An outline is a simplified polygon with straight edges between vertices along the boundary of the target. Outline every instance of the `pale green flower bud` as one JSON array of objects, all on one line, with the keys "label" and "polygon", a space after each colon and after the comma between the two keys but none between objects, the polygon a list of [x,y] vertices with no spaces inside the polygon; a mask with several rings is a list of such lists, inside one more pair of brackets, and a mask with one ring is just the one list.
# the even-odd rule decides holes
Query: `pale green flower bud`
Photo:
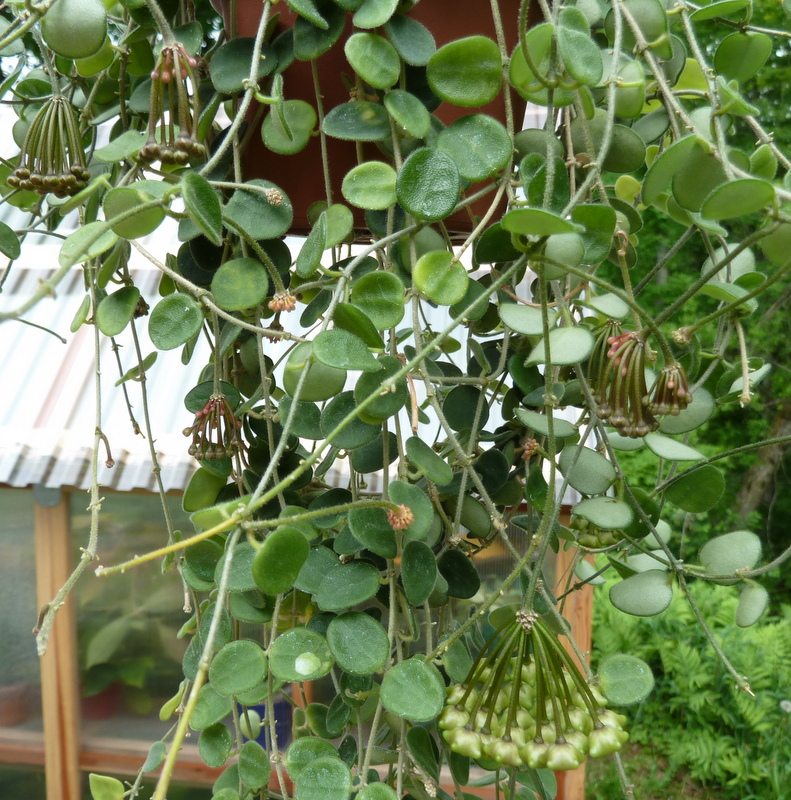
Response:
[{"label": "pale green flower bud", "polygon": [[523,762],[520,756],[519,749],[516,743],[512,741],[505,741],[501,739],[496,739],[484,748],[485,753],[496,762],[504,765],[517,767],[522,766]]},{"label": "pale green flower bud", "polygon": [[446,689],[446,705],[456,705],[460,703],[466,691],[464,686],[457,684],[453,684]]},{"label": "pale green flower bud", "polygon": [[534,719],[530,713],[523,708],[518,708],[516,712],[516,722],[519,727],[524,730],[528,729],[532,725],[534,724]]},{"label": "pale green flower bud", "polygon": [[534,702],[535,696],[535,690],[530,684],[522,683],[519,689],[519,703],[522,708],[529,710]]},{"label": "pale green flower bud", "polygon": [[533,686],[535,686],[536,676],[536,667],[535,662],[532,661],[528,664],[523,664],[521,671],[522,680],[527,682]]},{"label": "pale green flower bud", "polygon": [[581,764],[584,759],[583,755],[575,746],[568,742],[556,743],[549,746],[547,752],[546,764],[547,768],[556,771],[563,771],[576,769]]},{"label": "pale green flower bud", "polygon": [[588,738],[585,733],[573,729],[571,730],[564,731],[563,738],[575,747],[578,751],[584,755],[588,752]]},{"label": "pale green flower bud", "polygon": [[605,710],[597,714],[599,720],[603,725],[619,729],[623,729],[628,719],[623,715],[609,710]]},{"label": "pale green flower bud", "polygon": [[469,713],[454,706],[446,705],[440,715],[438,722],[438,726],[444,730],[450,730],[454,728],[463,727],[469,722]]},{"label": "pale green flower bud", "polygon": [[540,769],[546,767],[547,759],[548,744],[542,741],[531,740],[524,745],[520,750],[520,754],[524,763],[532,769]]},{"label": "pale green flower bud", "polygon": [[474,759],[480,758],[483,753],[482,743],[480,734],[465,728],[456,728],[456,729],[444,732],[443,737],[453,751],[461,755],[464,755]]},{"label": "pale green flower bud", "polygon": [[569,719],[573,728],[585,734],[589,733],[594,728],[594,722],[587,710],[576,707],[571,707],[568,711]]},{"label": "pale green flower bud", "polygon": [[604,726],[600,728],[596,728],[588,735],[589,753],[591,757],[597,758],[611,754],[620,750],[623,743],[628,740],[628,734],[624,731],[608,726]]}]

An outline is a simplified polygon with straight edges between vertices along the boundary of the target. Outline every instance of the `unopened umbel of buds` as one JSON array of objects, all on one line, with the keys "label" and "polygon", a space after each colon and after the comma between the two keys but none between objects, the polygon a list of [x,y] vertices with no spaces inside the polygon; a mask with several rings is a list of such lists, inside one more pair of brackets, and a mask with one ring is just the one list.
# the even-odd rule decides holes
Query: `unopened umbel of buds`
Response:
[{"label": "unopened umbel of buds", "polygon": [[193,440],[188,450],[189,454],[199,460],[214,460],[235,455],[241,448],[242,443],[238,433],[242,423],[235,416],[226,398],[222,395],[212,395],[204,407],[196,414],[194,424],[183,431],[185,436],[192,435]]},{"label": "unopened umbel of buds", "polygon": [[618,751],[629,738],[623,727],[626,718],[605,708],[606,702],[599,692],[589,684],[551,631],[535,613],[518,612],[515,618],[501,626],[478,657],[464,684],[449,687],[439,722],[445,740],[454,752],[474,758],[489,758],[505,766],[571,770],[579,766],[587,756],[599,757]]},{"label": "unopened umbel of buds", "polygon": [[86,186],[90,176],[85,163],[85,156],[75,112],[72,106],[64,97],[56,95],[47,101],[35,116],[27,132],[17,168],[7,180],[10,187],[31,190],[41,195],[52,193],[59,197],[74,195]]},{"label": "unopened umbel of buds", "polygon": [[676,416],[692,402],[692,394],[689,389],[687,377],[682,366],[674,362],[662,369],[652,388],[652,396],[646,396],[644,400],[651,413],[659,416],[668,415]]},{"label": "unopened umbel of buds", "polygon": [[590,549],[600,549],[612,546],[618,542],[622,537],[621,532],[602,529],[585,519],[577,516],[573,516],[569,524],[570,529],[577,531],[577,543],[581,546]]},{"label": "unopened umbel of buds", "polygon": [[647,390],[645,379],[645,357],[646,343],[640,334],[632,332],[615,332],[617,323],[609,321],[599,334],[592,356],[593,362],[589,371],[590,380],[594,387],[598,417],[610,423],[621,435],[633,438],[642,437],[655,430],[659,424],[645,401]]},{"label": "unopened umbel of buds", "polygon": [[[193,69],[197,64],[196,59],[188,54],[182,45],[176,43],[163,47],[157,63],[151,74],[151,87],[147,141],[138,154],[144,162],[160,161],[164,164],[186,164],[192,159],[202,158],[206,152],[205,146],[197,140],[197,126],[199,111],[196,84]],[[192,96],[187,90],[187,79],[192,83]],[[158,129],[160,142],[156,141]]]}]

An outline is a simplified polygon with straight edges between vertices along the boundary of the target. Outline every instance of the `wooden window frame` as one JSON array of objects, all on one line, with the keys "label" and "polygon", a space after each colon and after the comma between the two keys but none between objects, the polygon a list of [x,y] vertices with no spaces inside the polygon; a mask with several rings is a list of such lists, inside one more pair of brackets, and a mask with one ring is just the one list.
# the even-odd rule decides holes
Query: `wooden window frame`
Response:
[{"label": "wooden window frame", "polygon": [[[151,742],[102,738],[100,747],[98,741],[82,742],[80,731],[80,699],[78,670],[77,627],[74,597],[69,597],[59,612],[49,640],[47,651],[41,661],[41,687],[43,734],[14,732],[13,736],[0,736],[0,762],[45,768],[46,800],[82,800],[82,772],[95,772],[135,776],[147,754]],[[52,599],[71,573],[73,548],[70,519],[69,490],[32,488],[37,597],[39,608]],[[582,652],[589,655],[591,646],[593,589],[587,586],[568,595],[563,612]],[[182,747],[174,774],[175,780],[210,786],[223,771],[207,767],[199,757],[196,744]],[[558,800],[584,800],[585,766],[584,762],[577,770],[558,774]],[[561,548],[557,555],[556,574],[561,580],[571,569],[576,551]],[[483,798],[494,797],[492,786],[477,789]]]}]

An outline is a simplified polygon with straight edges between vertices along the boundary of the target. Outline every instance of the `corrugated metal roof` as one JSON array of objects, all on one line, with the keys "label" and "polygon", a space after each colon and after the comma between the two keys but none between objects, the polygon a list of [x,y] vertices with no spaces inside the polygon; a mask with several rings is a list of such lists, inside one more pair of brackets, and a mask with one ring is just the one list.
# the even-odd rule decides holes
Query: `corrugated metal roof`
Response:
[{"label": "corrugated metal roof", "polygon": [[[0,331],[0,380],[5,388],[0,401],[0,483],[17,487],[41,484],[50,487],[69,486],[86,490],[90,485],[90,465],[95,426],[94,328],[86,325],[71,333],[68,326],[86,294],[81,269],[71,270],[56,291],[58,299],[46,298],[24,315],[25,319],[57,333],[66,343],[50,333],[22,322],[7,321]],[[181,363],[180,350],[159,353],[147,383],[151,424],[166,490],[183,490],[197,463],[185,452],[189,442],[179,432],[191,423],[192,416],[179,401],[198,380],[207,355],[197,352],[188,366]],[[155,488],[147,439],[135,434],[121,389],[113,385],[120,375],[110,340],[100,337],[102,431],[107,438],[116,465],[108,469],[103,452],[100,458],[99,481],[105,486],[121,491]],[[58,245],[35,247],[37,265],[14,263],[0,295],[0,310],[18,307],[55,270],[46,266],[57,263]],[[150,304],[156,301],[159,274],[155,269],[133,269],[134,281]],[[136,364],[132,335],[128,329],[117,337],[123,372]],[[130,380],[127,384],[132,413],[144,430],[141,385]],[[144,356],[154,349],[148,339],[146,321],[136,325]]]}]

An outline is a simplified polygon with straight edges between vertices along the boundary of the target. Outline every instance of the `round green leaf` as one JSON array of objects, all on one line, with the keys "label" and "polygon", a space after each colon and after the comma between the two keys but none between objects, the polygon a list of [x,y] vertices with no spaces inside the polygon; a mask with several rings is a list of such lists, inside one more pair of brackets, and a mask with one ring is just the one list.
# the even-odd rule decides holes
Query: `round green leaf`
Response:
[{"label": "round green leaf", "polygon": [[214,275],[211,285],[212,295],[219,306],[230,311],[251,308],[257,305],[267,296],[269,284],[268,275],[263,265],[255,259],[247,257],[230,260],[221,265]]},{"label": "round green leaf", "polygon": [[585,499],[573,507],[573,514],[588,520],[596,526],[605,530],[622,530],[628,527],[633,519],[633,511],[627,503],[608,497],[597,497],[599,498]]},{"label": "round green leaf", "polygon": [[[542,309],[515,303],[500,303],[498,310],[501,321],[514,332],[533,336],[542,335],[543,331]],[[557,315],[556,311],[549,309],[548,314],[548,322],[551,327]]]},{"label": "round green leaf", "polygon": [[766,258],[774,264],[779,266],[785,264],[789,257],[789,252],[791,252],[791,224],[783,223],[776,229],[760,240],[759,244]]},{"label": "round green leaf", "polygon": [[586,304],[609,318],[617,319],[621,320],[626,318],[630,311],[628,304],[615,295],[610,293],[601,295],[590,298]]},{"label": "round green leaf", "polygon": [[103,206],[105,217],[110,223],[114,232],[120,237],[128,239],[136,239],[150,234],[161,224],[165,217],[164,208],[157,206],[134,213],[117,222],[113,219],[123,214],[129,214],[136,208],[153,200],[153,195],[133,185],[114,188],[105,195]]},{"label": "round green leaf", "polygon": [[372,321],[377,330],[386,330],[398,324],[404,316],[405,289],[401,281],[394,273],[378,270],[362,276],[352,285],[351,302]]},{"label": "round green leaf", "polygon": [[[447,594],[453,597],[468,599],[476,595],[480,587],[481,581],[480,576],[474,564],[464,553],[456,549],[450,549],[441,555],[437,562],[439,573],[448,583]],[[461,519],[464,520],[464,513]]]},{"label": "round green leaf", "polygon": [[[702,546],[699,559],[708,575],[729,575],[741,570],[753,568],[760,558],[762,549],[760,538],[754,533],[744,530],[739,530],[715,537]],[[725,585],[737,583],[738,578],[720,580],[716,582]]]},{"label": "round green leaf", "polygon": [[379,507],[367,507],[363,506],[354,508],[349,511],[347,519],[351,532],[358,542],[368,549],[384,558],[392,559],[396,557],[398,550],[394,530],[388,521],[386,509]]},{"label": "round green leaf", "polygon": [[404,538],[409,540],[422,539],[426,537],[433,523],[434,517],[434,510],[430,500],[425,491],[417,486],[400,481],[392,481],[389,486],[390,501],[407,506],[413,511],[414,521],[401,531]]},{"label": "round green leaf", "polygon": [[327,640],[338,665],[347,672],[356,675],[368,675],[381,670],[386,662],[389,651],[389,641],[386,631],[381,624],[366,613],[353,611],[334,618],[330,623],[327,630]]},{"label": "round green leaf", "polygon": [[184,344],[195,336],[200,330],[204,317],[201,307],[191,296],[180,292],[175,292],[164,298],[155,306],[150,315],[148,325],[149,335],[154,346],[161,350],[171,350]]},{"label": "round green leaf", "polygon": [[295,800],[348,800],[352,786],[352,779],[350,771],[346,764],[336,757],[321,757],[307,764],[300,772],[295,782],[294,792]]},{"label": "round green leaf", "polygon": [[616,705],[631,705],[641,701],[649,695],[654,686],[654,679],[652,671],[646,662],[634,655],[622,653],[616,653],[606,658],[600,663],[598,675],[604,695],[608,700]]},{"label": "round green leaf", "polygon": [[[549,436],[549,428],[547,415],[526,409],[516,408],[515,413],[518,419],[526,426],[534,431],[538,434],[545,436]],[[578,434],[577,429],[568,421],[553,415],[553,431],[556,438],[567,438]]]},{"label": "round green leaf", "polygon": [[381,351],[385,349],[384,341],[370,319],[358,308],[348,303],[338,303],[335,309],[333,320],[335,327],[348,331],[362,339],[369,348]]},{"label": "round green leaf", "polygon": [[231,713],[232,707],[230,698],[218,693],[212,685],[206,684],[201,689],[194,709],[190,719],[190,726],[193,730],[201,731],[221,721]]},{"label": "round green leaf", "polygon": [[443,100],[458,106],[469,107],[482,106],[492,101],[499,94],[502,78],[502,59],[497,44],[490,38],[483,36],[472,36],[448,43],[435,52],[428,61],[427,70],[428,83],[434,93]]},{"label": "round green leaf", "polygon": [[393,376],[401,370],[403,366],[399,360],[392,356],[381,356],[376,360],[380,368],[377,372],[362,373],[354,389],[354,398],[358,405],[375,393],[377,397],[360,412],[360,419],[367,423],[378,425],[397,413],[408,401],[409,395],[406,376],[402,376],[395,381],[392,390],[383,388],[385,384],[389,385]]},{"label": "round green leaf", "polygon": [[425,66],[436,50],[436,45],[433,35],[430,30],[417,20],[402,14],[395,14],[383,25],[388,37],[404,61],[413,66]]},{"label": "round green leaf", "polygon": [[[336,447],[351,450],[369,443],[375,439],[380,429],[378,425],[368,423],[356,416],[340,431],[329,440]],[[321,418],[321,428],[324,436],[329,437],[338,425],[357,409],[357,405],[353,391],[344,391],[335,396],[322,411]]]},{"label": "round green leaf", "polygon": [[481,390],[474,386],[468,385],[457,385],[447,394],[443,403],[443,411],[450,426],[454,431],[470,430],[475,422],[477,409],[480,404],[481,409],[478,419],[478,428],[483,428],[488,420],[489,412],[488,406],[484,401],[481,406]]},{"label": "round green leaf", "polygon": [[295,583],[296,589],[311,594],[316,594],[322,581],[330,571],[341,566],[339,558],[331,550],[325,547],[320,546],[311,549],[310,553]]},{"label": "round green leaf", "polygon": [[695,147],[682,167],[672,176],[672,188],[673,198],[682,209],[695,212],[699,212],[704,201],[715,188],[724,183],[727,178],[722,166],[712,153],[703,151],[700,147]]},{"label": "round green leaf", "polygon": [[272,673],[280,680],[287,682],[298,682],[315,680],[327,674],[333,665],[333,657],[326,639],[317,632],[303,628],[294,628],[277,637],[270,649],[269,662]]},{"label": "round green leaf", "polygon": [[690,19],[698,22],[743,12],[751,6],[750,0],[720,0],[717,2],[713,2],[702,7],[691,13]]},{"label": "round green leaf", "polygon": [[694,390],[692,402],[676,416],[668,415],[662,419],[659,430],[664,434],[673,435],[689,432],[702,426],[713,414],[715,407],[715,403],[711,394],[703,387]]},{"label": "round green leaf", "polygon": [[111,337],[116,336],[124,330],[134,315],[140,295],[139,290],[133,286],[126,286],[107,296],[100,302],[96,312],[96,325],[105,336]]},{"label": "round green leaf", "polygon": [[609,592],[609,597],[614,606],[625,613],[635,616],[654,616],[665,610],[670,604],[673,598],[673,591],[668,574],[662,570],[654,569],[636,574],[612,586]]},{"label": "round green leaf", "polygon": [[252,564],[252,576],[256,586],[265,594],[276,595],[290,590],[308,556],[310,549],[308,541],[301,532],[293,528],[285,526],[270,533],[255,554]]},{"label": "round green leaf", "polygon": [[89,785],[91,796],[93,800],[122,800],[127,789],[122,782],[115,778],[91,773],[89,776]]},{"label": "round green leaf", "polygon": [[[595,341],[590,329],[580,326],[553,328],[549,334],[549,357],[553,365],[569,365],[579,363],[587,358],[593,348]],[[527,366],[548,363],[544,338],[533,348],[525,363]]]},{"label": "round green leaf", "polygon": [[335,107],[328,112],[322,124],[322,128],[326,135],[343,140],[362,141],[379,141],[390,138],[391,133],[389,117],[387,111],[382,105],[369,101],[352,101]]},{"label": "round green leaf", "polygon": [[69,267],[100,255],[114,246],[119,237],[110,227],[109,222],[97,221],[86,224],[70,234],[62,244],[58,260],[61,267]]},{"label": "round green leaf", "polygon": [[[235,94],[244,91],[244,83],[250,76],[252,60],[255,42],[253,38],[238,37],[225,42],[212,56],[209,70],[212,83],[217,92],[224,94]],[[261,79],[273,71],[277,65],[277,57],[271,47],[264,44],[261,58],[258,63],[258,78]]]},{"label": "round green leaf", "polygon": [[396,190],[398,201],[405,211],[421,219],[435,221],[448,216],[453,210],[458,201],[461,188],[459,172],[453,159],[443,151],[430,147],[424,147],[414,151],[408,156],[397,175]]},{"label": "round green leaf", "polygon": [[696,136],[688,136],[675,142],[653,161],[644,178],[641,196],[642,204],[649,205],[656,203],[660,197],[668,188],[674,176],[684,165],[688,158],[695,148],[702,152]]},{"label": "round green leaf", "polygon": [[605,492],[616,478],[616,474],[613,464],[602,455],[594,450],[586,447],[567,447],[562,450],[559,459],[559,467],[561,472],[573,488],[583,494],[600,494]]},{"label": "round green leaf", "polygon": [[209,767],[216,768],[222,767],[227,760],[233,745],[233,738],[227,726],[222,723],[217,723],[202,731],[198,740],[198,748],[200,756]]},{"label": "round green leaf", "polygon": [[211,684],[218,693],[229,696],[234,696],[253,688],[265,677],[267,668],[267,658],[260,646],[255,642],[247,640],[232,641],[222,647],[212,660],[209,670],[209,679]]},{"label": "round green leaf", "polygon": [[773,185],[767,181],[749,178],[734,180],[717,187],[708,196],[703,203],[701,210],[701,214],[704,219],[710,219],[719,220],[740,217],[757,212],[773,204],[775,197],[775,191]]},{"label": "round green leaf", "polygon": [[182,502],[183,509],[188,513],[208,508],[216,502],[218,494],[227,482],[227,478],[218,475],[204,468],[200,468],[191,477],[184,494]]},{"label": "round green leaf", "polygon": [[272,768],[267,754],[263,747],[256,741],[246,741],[240,750],[238,764],[240,777],[245,786],[255,789],[259,789],[267,784]]},{"label": "round green leaf", "polygon": [[705,458],[703,454],[691,447],[683,443],[657,433],[650,433],[644,437],[645,445],[654,453],[660,457],[672,461],[694,461],[701,460]]},{"label": "round green leaf", "polygon": [[359,7],[355,12],[353,18],[353,22],[356,27],[365,28],[375,28],[384,25],[393,15],[398,4],[398,0],[363,0]]},{"label": "round green leaf", "polygon": [[443,681],[437,669],[432,665],[426,663],[418,657],[414,657],[395,665],[386,672],[381,687],[381,700],[386,709],[397,715],[413,722],[424,722],[434,719],[440,712],[444,704],[445,690]]},{"label": "round green leaf", "polygon": [[723,473],[715,465],[705,464],[673,481],[666,489],[666,499],[682,510],[692,513],[702,513],[715,506],[722,496],[725,486],[725,479]]},{"label": "round green leaf", "polygon": [[589,23],[582,11],[575,7],[562,8],[558,16],[557,35],[558,50],[568,73],[575,80],[585,85],[596,86],[602,78],[603,67],[602,56],[599,47],[591,37]]},{"label": "round green leaf", "polygon": [[429,113],[424,104],[414,95],[404,90],[394,89],[386,94],[383,101],[386,108],[397,124],[403,128],[410,136],[417,138],[424,138],[430,130],[431,118]]},{"label": "round green leaf", "polygon": [[[343,31],[346,18],[344,10],[338,5],[331,3],[321,3],[321,16],[324,21],[323,25],[316,25],[306,19],[298,17],[293,26],[293,53],[295,58],[304,61],[313,61],[326,52],[338,41]],[[303,7],[307,5],[308,0],[297,0]],[[291,54],[286,54],[287,60]]]},{"label": "round green leaf", "polygon": [[384,783],[378,782],[367,784],[356,796],[356,800],[398,800],[396,793],[390,786]]},{"label": "round green leaf", "polygon": [[352,205],[359,208],[378,210],[385,210],[396,203],[396,172],[390,165],[379,161],[367,161],[351,169],[344,178],[341,189],[344,198]]},{"label": "round green leaf", "polygon": [[379,574],[376,568],[368,562],[358,561],[344,564],[328,573],[320,583],[317,593],[317,601],[320,608],[326,611],[336,611],[354,606],[371,599],[379,589],[380,585]]},{"label": "round green leaf", "polygon": [[305,767],[317,760],[327,757],[337,758],[337,751],[329,741],[315,737],[305,737],[296,740],[290,745],[286,754],[286,764],[289,775],[293,781],[297,779]]},{"label": "round green leaf", "polygon": [[414,285],[431,300],[440,305],[448,306],[457,303],[465,296],[469,279],[466,269],[451,251],[431,251],[421,256],[413,267],[412,276]]},{"label": "round green leaf", "polygon": [[290,201],[280,187],[268,181],[255,179],[246,183],[244,189],[240,188],[235,190],[224,211],[224,217],[231,225],[243,230],[255,240],[274,239],[287,233],[293,220],[293,210]]},{"label": "round green leaf", "polygon": [[765,588],[759,585],[747,585],[741,593],[735,614],[735,622],[740,627],[749,627],[756,623],[763,615],[769,603],[769,594]]},{"label": "round green leaf", "polygon": [[12,229],[5,222],[0,222],[0,252],[8,258],[14,260],[20,256],[21,248],[19,239]]},{"label": "round green leaf", "polygon": [[541,236],[573,232],[578,230],[577,226],[572,222],[544,209],[532,208],[519,208],[507,212],[502,218],[501,223],[504,229],[512,233],[528,235],[537,235]]},{"label": "round green leaf", "polygon": [[440,132],[436,142],[437,147],[452,157],[462,178],[471,181],[480,181],[495,174],[509,162],[513,153],[513,142],[501,122],[483,113],[462,117]]},{"label": "round green leaf", "polygon": [[334,368],[349,370],[359,370],[367,372],[378,372],[381,368],[380,363],[374,358],[366,344],[355,335],[344,330],[338,328],[320,332],[313,341],[313,353],[317,361]]},{"label": "round green leaf", "polygon": [[269,114],[265,117],[261,127],[262,139],[267,148],[279,154],[288,155],[296,154],[305,148],[314,132],[318,119],[315,109],[306,101],[298,99],[285,100],[281,107],[273,107]]},{"label": "round green leaf", "polygon": [[404,548],[401,563],[401,575],[406,596],[412,606],[420,606],[424,604],[433,591],[436,581],[438,572],[436,558],[430,547],[421,541],[409,541]]},{"label": "round green leaf", "polygon": [[440,778],[439,766],[436,745],[432,736],[427,729],[421,726],[413,726],[407,730],[405,738],[411,755],[414,762],[434,780],[438,782]]},{"label": "round green leaf", "polygon": [[181,182],[183,199],[191,220],[212,243],[218,246],[222,244],[222,211],[219,197],[206,178],[194,171],[188,171],[182,177]]},{"label": "round green leaf", "polygon": [[449,484],[453,478],[453,472],[448,463],[427,444],[417,437],[411,437],[406,442],[406,451],[409,461],[416,467],[430,480],[436,484],[441,485]]},{"label": "round green leaf", "polygon": [[344,387],[346,380],[346,371],[327,366],[313,358],[311,342],[307,341],[299,344],[291,353],[286,364],[283,377],[283,387],[286,393],[293,397],[304,371],[308,369],[308,376],[303,380],[302,389],[299,400],[303,402],[314,402],[326,400],[336,396]]},{"label": "round green leaf", "polygon": [[771,38],[764,33],[744,32],[734,32],[723,39],[718,46],[714,58],[714,70],[728,80],[736,80],[741,84],[753,77],[763,65],[771,53],[773,47]]},{"label": "round green leaf", "polygon": [[401,64],[398,54],[394,46],[385,38],[376,34],[367,32],[353,33],[347,40],[344,49],[348,61],[357,74],[367,83],[374,88],[385,89],[394,85],[400,76]]}]

